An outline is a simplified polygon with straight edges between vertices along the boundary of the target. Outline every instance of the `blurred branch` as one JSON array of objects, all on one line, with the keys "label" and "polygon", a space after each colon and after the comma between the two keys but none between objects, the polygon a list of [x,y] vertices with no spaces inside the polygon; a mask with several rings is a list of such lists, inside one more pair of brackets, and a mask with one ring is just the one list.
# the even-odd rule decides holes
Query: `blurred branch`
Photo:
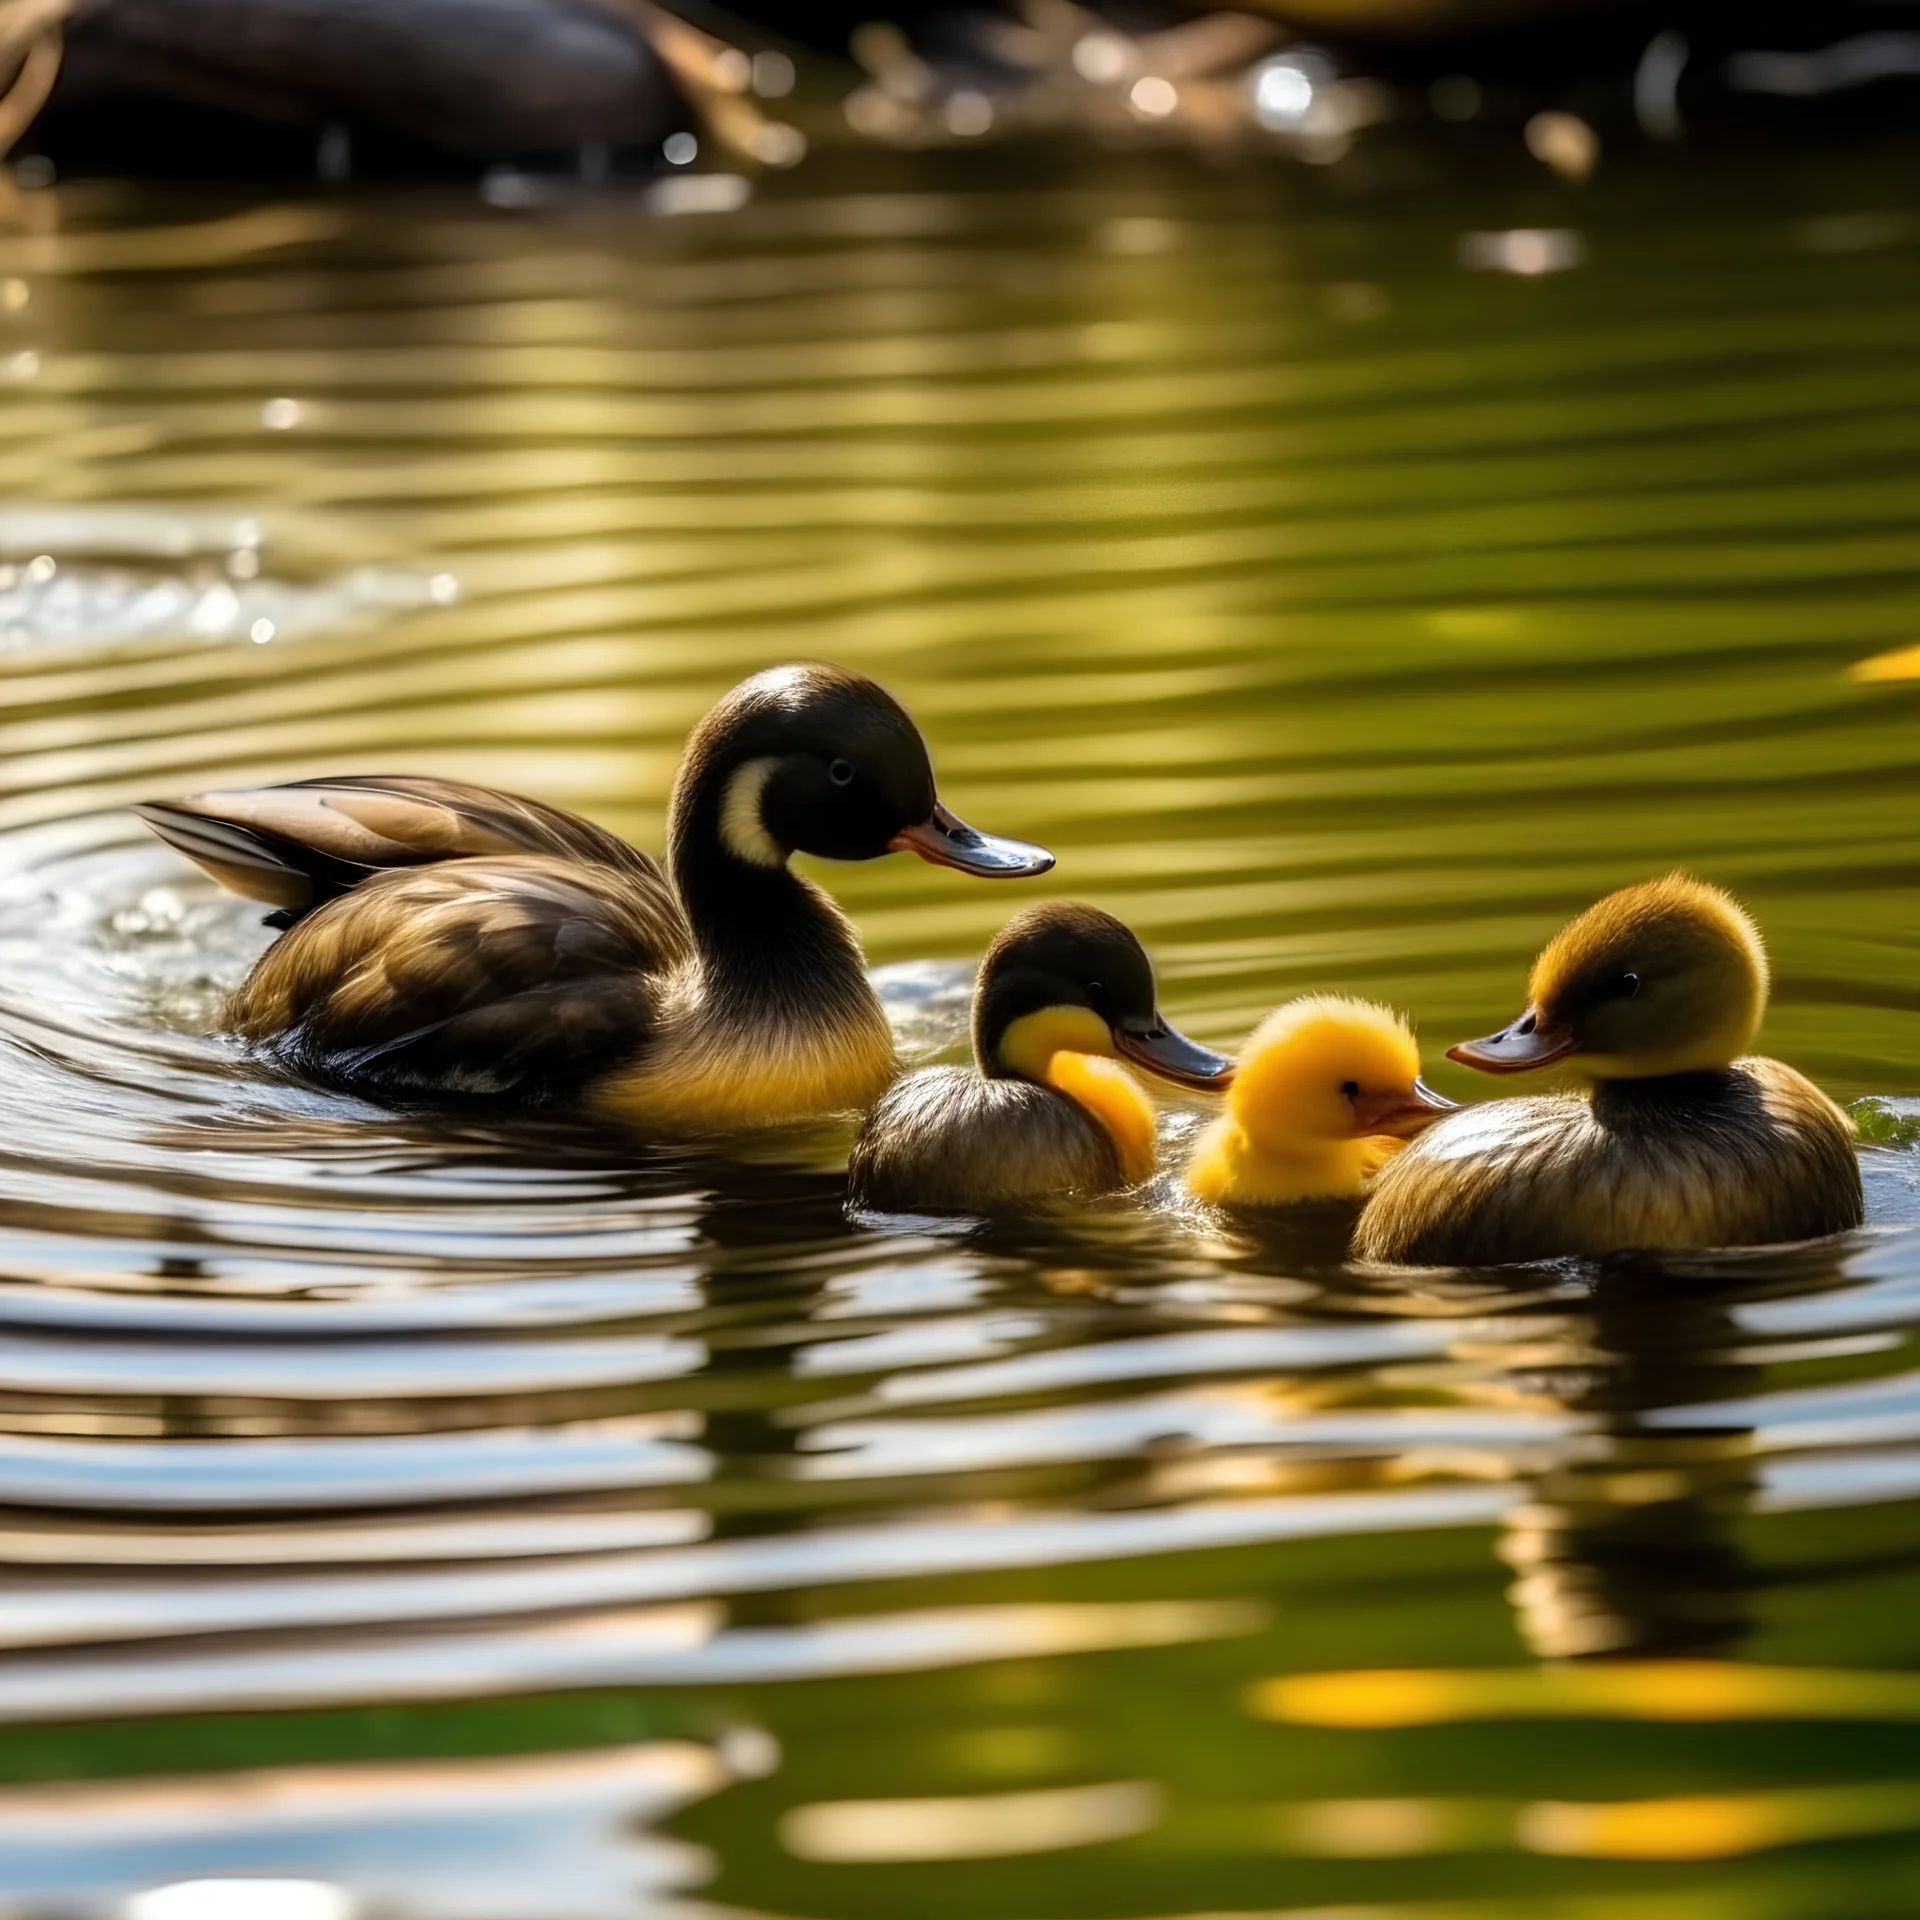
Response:
[{"label": "blurred branch", "polygon": [[593,0],[600,9],[636,22],[710,137],[736,154],[763,164],[790,166],[805,154],[805,140],[795,128],[768,117],[750,95],[754,63],[745,51],[728,40],[694,24],[656,0]]},{"label": "blurred branch", "polygon": [[0,0],[0,62],[19,61],[9,85],[0,98],[0,159],[4,159],[32,123],[49,97],[60,66],[62,47],[61,23],[70,11],[74,0]]}]

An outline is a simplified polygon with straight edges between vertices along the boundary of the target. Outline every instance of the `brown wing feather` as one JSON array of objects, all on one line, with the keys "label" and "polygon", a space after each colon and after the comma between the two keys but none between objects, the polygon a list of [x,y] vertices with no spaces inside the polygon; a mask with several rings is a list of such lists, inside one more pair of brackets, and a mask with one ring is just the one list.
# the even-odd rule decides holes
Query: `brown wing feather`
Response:
[{"label": "brown wing feather", "polygon": [[522,1103],[556,1097],[643,1051],[655,1029],[659,975],[687,954],[684,921],[664,881],[536,855],[456,860],[373,875],[358,888],[317,908],[264,954],[231,1003],[232,1025],[305,1077],[391,1098],[409,1094],[513,1096]]},{"label": "brown wing feather", "polygon": [[412,776],[346,776],[261,788],[206,792],[186,799],[147,803],[133,809],[165,840],[234,891],[276,907],[284,924],[359,885],[374,873],[454,859],[525,853],[604,867],[658,882],[661,871],[651,858],[593,822],[537,800],[467,783]]}]

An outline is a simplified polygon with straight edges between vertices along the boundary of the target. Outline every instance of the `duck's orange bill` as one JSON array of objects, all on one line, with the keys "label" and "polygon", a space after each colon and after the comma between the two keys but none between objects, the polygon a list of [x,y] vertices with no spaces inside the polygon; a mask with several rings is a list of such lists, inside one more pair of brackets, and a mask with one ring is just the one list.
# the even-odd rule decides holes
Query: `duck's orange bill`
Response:
[{"label": "duck's orange bill", "polygon": [[911,851],[928,862],[987,877],[1030,877],[1047,872],[1054,864],[1054,855],[1038,846],[980,832],[963,821],[938,801],[927,821],[903,829],[888,843],[891,851]]},{"label": "duck's orange bill", "polygon": [[1485,1038],[1463,1042],[1449,1049],[1446,1058],[1491,1074],[1513,1074],[1544,1067],[1576,1051],[1578,1043],[1570,1030],[1546,1020],[1535,1006],[1503,1030]]},{"label": "duck's orange bill", "polygon": [[1458,1110],[1457,1104],[1433,1091],[1422,1079],[1415,1080],[1410,1094],[1395,1092],[1360,1093],[1353,1101],[1357,1132],[1366,1137],[1386,1136],[1401,1139],[1410,1138],[1447,1113]]}]

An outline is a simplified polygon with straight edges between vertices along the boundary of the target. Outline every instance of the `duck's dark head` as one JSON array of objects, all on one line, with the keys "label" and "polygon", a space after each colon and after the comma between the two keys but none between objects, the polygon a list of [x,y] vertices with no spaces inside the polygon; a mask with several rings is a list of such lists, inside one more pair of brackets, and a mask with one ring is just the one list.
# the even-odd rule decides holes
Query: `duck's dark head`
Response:
[{"label": "duck's dark head", "polygon": [[830,665],[801,664],[768,669],[733,688],[693,731],[676,783],[669,826],[677,871],[713,850],[749,867],[778,868],[796,851],[843,861],[868,860],[892,851],[911,851],[932,862],[980,875],[1010,877],[1044,873],[1054,858],[1041,848],[975,831],[940,804],[925,740],[902,706],[874,680]]},{"label": "duck's dark head", "polygon": [[1018,912],[993,940],[982,963],[973,1005],[973,1043],[981,1071],[990,1077],[1016,1077],[1045,1082],[1052,1055],[1067,1052],[1122,1058],[1183,1086],[1218,1089],[1230,1082],[1233,1063],[1184,1037],[1160,1015],[1151,963],[1134,934],[1113,916],[1076,902],[1045,902]]}]

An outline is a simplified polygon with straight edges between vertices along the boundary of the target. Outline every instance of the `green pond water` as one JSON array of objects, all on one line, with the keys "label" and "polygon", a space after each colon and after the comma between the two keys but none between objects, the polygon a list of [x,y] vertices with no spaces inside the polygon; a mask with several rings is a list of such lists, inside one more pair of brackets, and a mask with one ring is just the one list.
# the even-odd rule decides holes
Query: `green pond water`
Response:
[{"label": "green pond water", "polygon": [[[1909,151],[1613,158],[1583,190],[1496,155],[1422,155],[1384,139],[1328,171],[1054,153],[820,161],[726,213],[668,217],[617,191],[500,211],[465,193],[214,201],[87,185],[24,196],[0,245],[0,1749],[0,1912],[9,1920],[622,1920],[649,1916],[1469,1920],[1865,1920],[1920,1910],[1920,1236],[1920,685],[1849,670],[1920,640],[1920,236]],[[916,1058],[957,1043],[970,961],[1013,905],[1054,889],[1118,911],[1150,944],[1173,1017],[1222,1046],[1295,991],[1344,988],[1411,1009],[1430,1054],[1511,1014],[1537,943],[1600,890],[1682,863],[1739,891],[1769,934],[1777,979],[1764,1044],[1867,1109],[1869,1229],[1838,1244],[1707,1259],[1386,1279],[1343,1271],[1324,1224],[1244,1237],[1129,1205],[913,1234],[847,1221],[832,1131],[713,1153],[528,1126],[435,1125],[263,1079],[217,1035],[218,999],[269,937],[121,811],[137,797],[327,772],[421,770],[533,791],[655,845],[679,740],[735,678],[804,655],[880,675],[921,719],[955,808],[1060,855],[1037,887],[991,886],[901,860],[831,871]],[[151,1889],[226,1877],[302,1882],[224,1905],[138,1903]]]}]

